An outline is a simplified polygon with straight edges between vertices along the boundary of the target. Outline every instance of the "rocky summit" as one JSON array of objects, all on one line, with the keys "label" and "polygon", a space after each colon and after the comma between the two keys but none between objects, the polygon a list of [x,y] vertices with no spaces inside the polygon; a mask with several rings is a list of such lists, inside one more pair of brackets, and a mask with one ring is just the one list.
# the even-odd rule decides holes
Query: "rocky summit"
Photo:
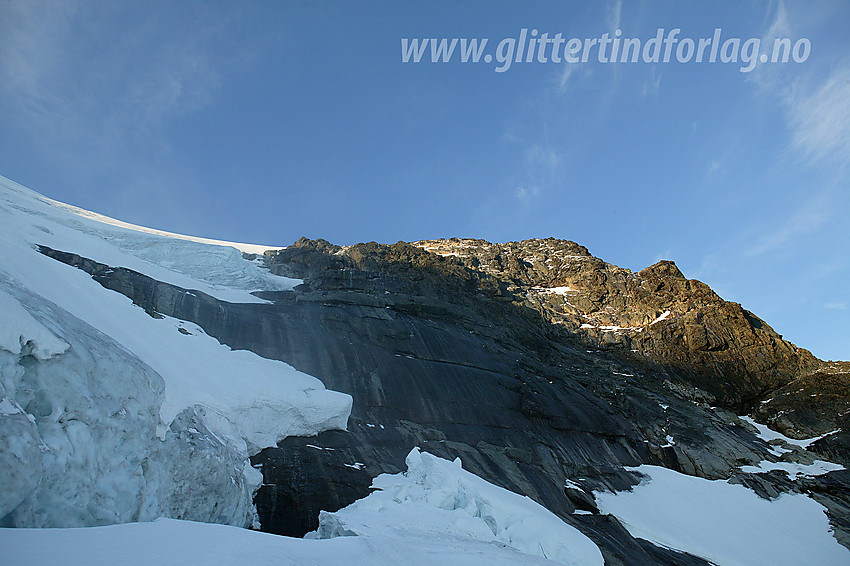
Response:
[{"label": "rocky summit", "polygon": [[[124,294],[151,316],[188,320],[226,345],[285,362],[354,399],[346,431],[332,429],[310,437],[290,436],[250,457],[264,477],[254,499],[262,531],[299,537],[318,528],[320,513],[337,511],[368,495],[375,476],[405,471],[405,457],[413,446],[447,460],[460,457],[465,469],[496,485],[531,498],[589,537],[599,547],[607,564],[706,564],[706,560],[634,537],[615,516],[600,511],[594,493],[632,489],[642,478],[632,467],[648,463],[706,479],[724,479],[750,488],[767,501],[788,493],[805,493],[825,507],[835,538],[850,548],[850,473],[840,468],[850,466],[850,364],[825,362],[782,338],[765,322],[738,304],[725,301],[702,282],[687,279],[671,261],[663,261],[635,273],[603,261],[575,242],[551,239],[494,244],[481,240],[450,238],[389,245],[370,243],[341,247],[322,240],[301,239],[287,248],[244,257],[274,274],[304,281],[292,289],[254,292],[263,303],[234,303],[64,250],[41,246],[40,253],[88,272],[102,287]],[[833,470],[819,475],[788,473],[782,466],[806,466],[822,460],[833,462]],[[781,434],[770,440],[756,427],[765,425]]]}]

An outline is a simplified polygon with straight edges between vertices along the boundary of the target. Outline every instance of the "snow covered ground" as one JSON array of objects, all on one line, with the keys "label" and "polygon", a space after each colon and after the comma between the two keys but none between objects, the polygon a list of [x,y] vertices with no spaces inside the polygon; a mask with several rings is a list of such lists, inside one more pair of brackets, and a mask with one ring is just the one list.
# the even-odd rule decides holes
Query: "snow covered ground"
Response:
[{"label": "snow covered ground", "polygon": [[[850,551],[838,543],[832,534],[825,508],[806,495],[786,493],[774,500],[765,500],[748,488],[722,480],[708,480],[686,475],[661,467],[646,465],[634,469],[647,477],[630,492],[595,493],[599,511],[617,516],[633,536],[640,537],[660,545],[694,554],[723,565],[794,565],[808,563],[821,565],[850,564]],[[793,480],[799,475],[819,475],[844,468],[839,464],[818,460],[808,465],[788,461],[772,462],[765,460],[754,466],[742,466],[741,471],[753,473],[782,470]],[[790,438],[746,416],[738,417],[756,428],[758,436],[766,442],[779,440],[804,449],[825,435],[810,439],[798,440]],[[779,457],[792,451],[775,445],[771,451]],[[668,436],[668,443],[672,444],[672,437]]]},{"label": "snow covered ground", "polygon": [[303,539],[275,536],[226,526],[169,520],[81,529],[0,529],[0,557],[11,564],[56,564],[86,566],[200,564],[326,564],[399,565],[534,565],[555,564],[593,566],[604,564],[600,551],[589,539],[533,501],[493,485],[462,469],[459,461],[451,462],[414,449],[407,458],[407,473],[379,476],[373,485],[380,490],[336,513],[322,513],[320,529]]},{"label": "snow covered ground", "polygon": [[754,473],[768,472],[774,470],[784,471],[792,480],[801,475],[806,476],[816,476],[825,474],[832,471],[843,470],[845,467],[839,464],[822,460],[816,460],[811,464],[803,464],[783,461],[777,462],[772,462],[765,460],[756,465],[743,466],[740,468],[743,472]]},{"label": "snow covered ground", "polygon": [[219,246],[232,247],[242,252],[254,254],[261,254],[269,250],[281,249],[285,246],[269,246],[254,244],[238,243],[206,238],[185,235],[136,225],[115,219],[71,205],[40,196],[41,200],[54,206],[71,212],[76,215],[95,220],[101,223],[128,229],[134,232],[141,232],[166,237],[170,239],[178,239],[198,243]]},{"label": "snow covered ground", "polygon": [[65,566],[182,566],[196,564],[208,566],[244,564],[294,566],[312,565],[415,566],[541,566],[557,564],[546,559],[522,554],[510,548],[480,541],[463,541],[447,546],[421,539],[387,540],[376,537],[341,537],[328,540],[309,540],[284,537],[229,526],[165,519],[152,522],[79,529],[0,529],[0,561],[6,564],[60,565]]},{"label": "snow covered ground", "polygon": [[845,565],[850,563],[850,552],[832,537],[824,507],[808,497],[798,494],[784,494],[772,501],[765,500],[743,486],[720,480],[708,480],[682,474],[662,467],[644,465],[633,469],[648,477],[630,492],[595,493],[599,511],[617,516],[633,536],[643,538],[663,546],[688,552],[726,566],[771,566],[808,564],[829,565]]}]

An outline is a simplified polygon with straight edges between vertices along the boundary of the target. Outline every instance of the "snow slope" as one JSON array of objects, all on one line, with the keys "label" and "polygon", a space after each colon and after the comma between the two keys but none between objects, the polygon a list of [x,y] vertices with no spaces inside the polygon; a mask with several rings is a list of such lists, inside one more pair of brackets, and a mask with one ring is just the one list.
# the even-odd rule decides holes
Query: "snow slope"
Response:
[{"label": "snow slope", "polygon": [[20,354],[25,350],[37,359],[43,361],[64,353],[70,345],[58,338],[30,315],[17,300],[0,288],[0,314],[4,323],[0,328],[0,348],[14,354]]},{"label": "snow slope", "polygon": [[219,246],[231,247],[243,252],[253,254],[262,254],[269,250],[281,249],[285,246],[267,246],[255,244],[238,243],[206,238],[191,236],[140,226],[115,219],[71,205],[67,204],[39,195],[41,200],[58,208],[66,210],[76,215],[95,220],[101,223],[127,229],[132,231],[161,236],[171,239],[178,239],[198,243]]},{"label": "snow slope", "polygon": [[630,492],[594,494],[600,511],[617,516],[633,536],[642,538],[664,546],[688,552],[726,566],[771,566],[813,564],[824,566],[850,564],[850,552],[832,537],[824,507],[804,495],[787,493],[771,501],[763,499],[747,488],[721,480],[708,480],[682,474],[662,467],[644,465],[634,469],[648,477]]},{"label": "snow slope", "polygon": [[243,525],[252,521],[251,493],[262,479],[247,463],[248,456],[288,435],[313,435],[328,429],[345,429],[351,406],[350,396],[326,390],[320,381],[281,362],[268,360],[246,351],[232,351],[194,325],[170,318],[154,319],[121,294],[104,289],[86,273],[36,252],[36,244],[75,253],[115,267],[125,267],[188,289],[197,289],[223,300],[260,302],[249,291],[288,289],[299,282],[267,274],[228,243],[212,245],[101,222],[104,218],[56,203],[6,179],[0,178],[0,404],[0,440],[15,448],[0,453],[0,467],[16,480],[14,488],[0,492],[0,521],[18,526],[86,526],[170,516]]},{"label": "snow slope", "polygon": [[296,539],[227,526],[165,519],[152,522],[79,529],[0,529],[0,562],[7,564],[25,564],[79,566],[183,566],[189,564],[202,564],[208,566],[244,564],[292,566],[312,565],[415,566],[541,566],[557,564],[546,559],[522,554],[508,547],[477,541],[460,541],[450,547],[419,539],[395,540],[361,537],[340,537],[328,540]]},{"label": "snow slope", "polygon": [[302,539],[269,535],[230,527],[171,520],[83,529],[18,530],[0,529],[0,558],[11,563],[53,564],[97,566],[163,564],[329,564],[431,566],[435,564],[466,566],[560,564],[590,566],[604,564],[600,551],[589,539],[533,501],[493,485],[461,468],[459,461],[451,462],[414,449],[407,458],[407,473],[379,476],[375,481],[376,492],[336,513],[322,513],[319,531]]},{"label": "snow slope", "polygon": [[253,262],[243,259],[240,249],[267,249],[250,245],[194,238],[138,227],[53,201],[0,176],[0,219],[4,249],[0,253],[11,253],[10,246],[41,244],[59,250],[72,252],[107,265],[132,269],[158,280],[188,289],[200,290],[221,300],[232,302],[266,302],[249,293],[256,290],[286,290],[300,284],[300,280],[270,275]]}]

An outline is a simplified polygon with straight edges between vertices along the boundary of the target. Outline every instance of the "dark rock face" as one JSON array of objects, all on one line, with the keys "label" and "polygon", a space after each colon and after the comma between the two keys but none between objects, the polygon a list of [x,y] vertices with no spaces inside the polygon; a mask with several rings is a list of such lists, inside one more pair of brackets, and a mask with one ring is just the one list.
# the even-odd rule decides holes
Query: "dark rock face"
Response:
[{"label": "dark rock face", "polygon": [[[700,564],[705,562],[634,539],[615,518],[597,514],[591,490],[628,488],[638,480],[623,467],[650,463],[709,478],[728,478],[738,466],[776,457],[730,413],[709,409],[709,404],[738,410],[760,404],[768,394],[807,376],[813,380],[822,362],[785,341],[751,313],[721,299],[703,284],[685,279],[672,262],[663,262],[636,274],[604,263],[573,242],[538,240],[500,245],[468,239],[393,245],[361,244],[346,248],[304,239],[264,258],[271,272],[305,280],[292,292],[257,292],[271,304],[232,304],[156,281],[131,270],[106,266],[75,255],[43,248],[41,252],[87,271],[104,286],[122,293],[154,317],[159,313],[192,321],[227,345],[283,361],[322,380],[328,388],[352,394],[354,401],[348,432],[326,433],[315,438],[290,438],[254,456],[252,463],[262,465],[264,484],[255,497],[263,530],[298,536],[316,528],[319,510],[334,511],[367,494],[373,476],[402,471],[406,453],[414,446],[449,459],[459,456],[465,468],[495,484],[533,498],[596,541],[609,564]],[[838,514],[846,508],[846,492],[829,482],[829,475],[808,487],[746,476],[766,494],[791,489],[818,492]],[[803,412],[791,422],[799,431],[820,430],[837,417],[825,407],[805,421]],[[837,434],[821,439],[831,455],[847,456],[847,438]],[[847,374],[836,375],[837,393]],[[544,291],[553,287],[570,287],[563,293]],[[593,514],[573,514],[577,508]]]},{"label": "dark rock face", "polygon": [[826,475],[806,478],[802,482],[802,490],[827,508],[836,539],[846,547],[850,547],[850,470],[840,470]]},{"label": "dark rock face", "polygon": [[[355,451],[349,448],[350,434],[338,431],[328,431],[306,443],[300,438],[287,438],[281,442],[278,449],[266,449],[252,458],[252,465],[262,464],[264,475],[274,478],[276,483],[264,486],[255,496],[255,503],[261,522],[271,533],[298,537],[318,528],[319,512],[327,508],[339,509],[368,495],[371,476],[365,471],[362,463],[355,461]],[[299,462],[299,466],[292,466],[293,461]]]},{"label": "dark rock face", "polygon": [[[757,407],[755,413],[761,420],[770,424],[772,428],[783,431],[789,436],[801,438],[811,437],[840,429],[838,435],[850,434],[850,362],[828,362],[821,364],[816,371],[804,374],[767,394]],[[828,444],[835,445],[834,435],[830,435]],[[845,453],[841,459],[846,460],[850,454]],[[828,442],[820,441],[825,449]],[[850,446],[845,440],[843,446]]]}]

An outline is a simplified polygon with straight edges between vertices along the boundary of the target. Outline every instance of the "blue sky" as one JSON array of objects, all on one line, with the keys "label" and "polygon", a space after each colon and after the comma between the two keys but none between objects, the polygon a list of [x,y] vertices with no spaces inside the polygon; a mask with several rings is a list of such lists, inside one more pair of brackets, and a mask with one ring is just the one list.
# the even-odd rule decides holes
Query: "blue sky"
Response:
[{"label": "blue sky", "polygon": [[[459,236],[501,241],[553,236],[577,241],[605,260],[636,271],[661,259],[675,260],[686,276],[707,282],[725,299],[742,303],[789,339],[826,359],[850,359],[850,171],[850,2],[555,2],[519,3],[425,2],[314,3],[300,2],[44,2],[13,0],[0,4],[0,173],[48,196],[130,222],[188,234],[247,242],[285,245],[304,235],[344,244]],[[775,36],[809,40],[812,49],[804,63],[765,63],[744,74],[739,63],[574,63],[515,63],[503,74],[487,63],[402,63],[401,38],[488,38],[491,53],[501,39],[519,36],[521,28],[571,38],[597,38],[607,32],[648,41],[660,29],[681,28],[680,38],[708,38],[720,27],[723,37],[759,38],[768,46]]]}]

